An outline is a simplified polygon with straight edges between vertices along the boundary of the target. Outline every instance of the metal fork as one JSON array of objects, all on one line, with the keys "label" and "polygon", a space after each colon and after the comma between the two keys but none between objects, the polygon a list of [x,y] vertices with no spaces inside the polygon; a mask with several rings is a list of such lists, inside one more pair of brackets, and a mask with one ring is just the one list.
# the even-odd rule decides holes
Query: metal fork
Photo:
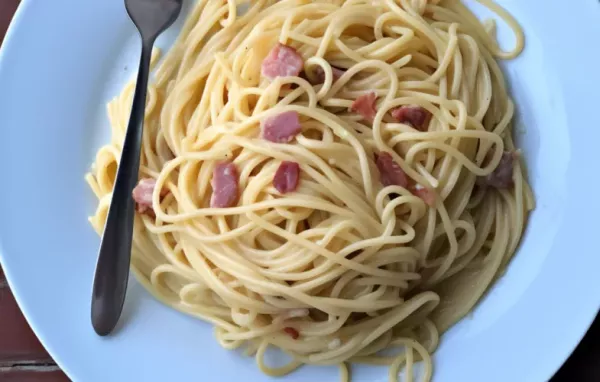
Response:
[{"label": "metal fork", "polygon": [[181,11],[183,0],[125,0],[125,6],[129,16],[138,29],[142,42],[142,49],[139,69],[133,103],[115,183],[110,207],[100,247],[94,280],[91,307],[91,318],[94,329],[98,335],[104,336],[112,332],[120,317],[125,299],[130,265],[135,204],[131,195],[138,179],[147,89],[150,71],[151,52],[156,39],[159,35],[174,23]]}]

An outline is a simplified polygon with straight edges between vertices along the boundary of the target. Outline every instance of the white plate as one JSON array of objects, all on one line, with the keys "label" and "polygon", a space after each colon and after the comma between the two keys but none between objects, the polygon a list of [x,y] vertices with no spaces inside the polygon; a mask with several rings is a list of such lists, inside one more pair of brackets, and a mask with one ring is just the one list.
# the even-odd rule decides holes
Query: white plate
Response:
[{"label": "white plate", "polygon": [[[90,292],[99,239],[85,220],[96,203],[83,178],[99,145],[109,139],[104,105],[134,73],[138,46],[136,34],[125,13],[122,0],[24,0],[1,51],[0,68],[0,258],[13,291],[32,327],[54,358],[74,381],[234,381],[243,375],[244,381],[267,381],[250,358],[221,349],[214,340],[211,326],[176,312],[154,301],[136,282],[131,282],[126,307],[126,323],[116,337],[98,338],[90,326]],[[600,133],[599,70],[600,4],[595,0],[506,0],[500,1],[524,26],[528,43],[523,56],[505,66],[519,110],[518,144],[524,151],[538,205],[531,219],[524,242],[506,274],[471,315],[446,334],[435,357],[435,381],[447,382],[512,381],[542,382],[550,378],[580,340],[600,307],[598,231],[600,177],[597,172]],[[307,367],[287,377],[285,381],[338,380],[336,367]],[[355,367],[354,381],[387,381],[387,368]],[[177,33],[178,22],[159,43],[165,48]]]}]

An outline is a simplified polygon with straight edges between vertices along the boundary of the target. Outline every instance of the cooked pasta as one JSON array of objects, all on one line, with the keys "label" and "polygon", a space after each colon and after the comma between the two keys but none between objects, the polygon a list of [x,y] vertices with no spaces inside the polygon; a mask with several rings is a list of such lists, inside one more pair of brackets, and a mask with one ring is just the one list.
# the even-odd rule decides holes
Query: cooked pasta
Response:
[{"label": "cooked pasta", "polygon": [[[480,0],[515,31],[516,46],[504,52],[496,42],[494,22],[481,23],[459,0],[255,0],[202,0],[192,10],[176,43],[156,66],[147,104],[139,184],[132,194],[138,205],[131,270],[145,287],[166,305],[214,324],[218,342],[227,349],[244,347],[267,375],[284,375],[304,364],[341,364],[341,380],[349,380],[348,363],[389,364],[390,381],[397,381],[403,369],[407,380],[417,379],[413,363],[424,361],[423,381],[432,379],[432,357],[440,334],[469,312],[506,267],[517,247],[534,200],[511,135],[514,107],[496,59],[515,58],[525,45],[521,29],[510,15],[489,0]],[[100,149],[87,180],[100,202],[90,221],[100,235],[104,227],[135,85],[132,81],[108,106],[113,140]],[[266,366],[265,353],[270,345],[292,356],[289,365]]]}]

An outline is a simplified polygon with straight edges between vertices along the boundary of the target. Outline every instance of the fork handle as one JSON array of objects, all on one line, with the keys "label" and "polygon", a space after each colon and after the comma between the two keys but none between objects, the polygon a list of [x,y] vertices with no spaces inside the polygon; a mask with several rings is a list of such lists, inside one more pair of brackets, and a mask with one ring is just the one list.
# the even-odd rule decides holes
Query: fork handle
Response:
[{"label": "fork handle", "polygon": [[123,146],[107,220],[101,242],[93,285],[91,308],[91,318],[94,329],[98,335],[104,336],[110,333],[115,327],[121,314],[125,299],[129,273],[131,254],[135,205],[132,195],[133,190],[138,180],[146,100],[150,69],[151,56],[153,43],[143,40],[140,63],[130,117]]}]

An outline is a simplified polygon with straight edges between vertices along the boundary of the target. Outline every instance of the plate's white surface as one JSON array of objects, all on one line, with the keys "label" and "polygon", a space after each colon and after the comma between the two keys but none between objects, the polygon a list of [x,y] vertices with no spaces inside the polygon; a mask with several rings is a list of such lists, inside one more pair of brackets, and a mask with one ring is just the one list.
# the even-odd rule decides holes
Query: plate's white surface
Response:
[{"label": "plate's white surface", "polygon": [[[82,179],[99,145],[109,139],[104,105],[135,72],[137,60],[137,36],[124,11],[123,0],[23,0],[0,55],[0,259],[18,301],[39,338],[70,377],[77,382],[164,381],[266,381],[251,358],[221,349],[214,340],[211,326],[168,309],[152,299],[135,281],[130,284],[124,324],[116,337],[98,338],[94,333],[89,320],[91,283],[99,240],[85,219],[95,208],[95,199]],[[505,66],[519,110],[517,141],[525,153],[538,205],[531,219],[525,240],[506,274],[471,315],[446,334],[435,357],[435,382],[517,381],[540,382],[548,379],[578,343],[600,307],[599,257],[597,241],[600,211],[600,183],[597,171],[600,130],[599,63],[600,5],[596,0],[505,0],[500,1],[524,26],[527,39],[525,54]],[[287,377],[286,381],[326,381],[338,379],[336,367],[307,367]],[[387,368],[355,367],[352,381],[387,381]],[[167,48],[182,20],[158,42]],[[501,27],[500,38],[509,36]]]}]

